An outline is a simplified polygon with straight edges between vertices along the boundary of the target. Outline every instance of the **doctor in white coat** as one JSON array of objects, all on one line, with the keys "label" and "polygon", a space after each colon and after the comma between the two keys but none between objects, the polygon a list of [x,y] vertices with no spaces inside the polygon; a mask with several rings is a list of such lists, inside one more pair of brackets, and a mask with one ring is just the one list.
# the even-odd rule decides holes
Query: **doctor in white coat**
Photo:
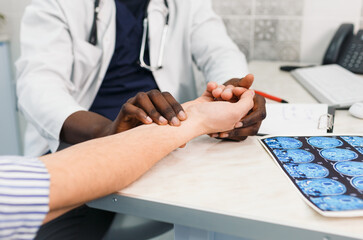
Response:
[{"label": "doctor in white coat", "polygon": [[[94,0],[48,0],[34,0],[26,10],[21,27],[21,56],[17,63],[17,85],[18,105],[28,122],[25,138],[25,155],[38,156],[45,153],[49,150],[56,151],[60,143],[60,134],[66,120],[76,112],[88,111],[92,104],[105,76],[115,49],[116,29],[116,9],[114,0],[100,0],[97,19],[97,44],[93,45],[88,42],[94,18]],[[168,8],[163,0],[151,0],[147,8],[149,27],[148,40],[151,66],[158,66],[158,61],[162,58],[162,69],[151,72],[160,91],[169,91],[180,103],[197,97],[197,88],[202,85],[195,77],[193,71],[193,63],[202,71],[206,80],[222,84],[234,78],[244,77],[248,71],[245,57],[227,35],[222,21],[213,11],[209,0],[167,0]],[[264,100],[256,94],[254,111],[244,123],[244,128],[231,135],[243,136],[254,135],[265,115]],[[167,13],[169,20],[165,43],[161,42]]]},{"label": "doctor in white coat", "polygon": [[[17,92],[19,108],[27,120],[25,140],[25,154],[29,156],[38,156],[59,149],[61,142],[72,144],[126,130],[142,123],[154,122],[161,124],[168,122],[172,125],[178,126],[186,117],[181,107],[175,100],[182,102],[197,98],[199,89],[204,89],[203,83],[194,76],[193,64],[203,73],[205,80],[227,85],[250,87],[253,81],[253,76],[244,77],[248,72],[246,58],[228,36],[222,21],[213,11],[210,0],[33,0],[26,10],[21,24],[21,55],[17,63]],[[252,112],[241,120],[240,128],[224,133],[217,133],[213,136],[235,140],[243,140],[246,136],[256,134],[262,121],[265,117],[265,101],[261,96],[255,95]],[[103,111],[111,100],[114,111],[110,115]],[[129,93],[145,92],[127,101]],[[129,76],[124,72],[131,72]]]}]

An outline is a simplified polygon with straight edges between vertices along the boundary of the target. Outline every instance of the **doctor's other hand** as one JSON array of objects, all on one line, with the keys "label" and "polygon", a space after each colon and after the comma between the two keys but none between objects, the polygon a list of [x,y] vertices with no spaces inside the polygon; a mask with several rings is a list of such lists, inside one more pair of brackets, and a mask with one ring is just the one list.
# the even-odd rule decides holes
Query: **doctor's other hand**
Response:
[{"label": "doctor's other hand", "polygon": [[164,125],[168,124],[174,126],[180,126],[182,120],[186,120],[187,116],[183,108],[175,99],[169,92],[161,92],[158,90],[150,90],[152,91],[138,93],[135,97],[130,98],[122,107],[117,117],[113,122],[112,126],[110,130],[112,134],[117,133],[131,129],[142,124],[149,124],[154,122],[159,125]]},{"label": "doctor's other hand", "polygon": [[[213,137],[217,137],[231,140],[240,141],[245,140],[248,136],[252,136],[257,134],[262,122],[266,116],[265,99],[261,96],[255,93],[254,98],[254,105],[250,112],[246,116],[242,118],[240,122],[241,122],[236,129],[230,131],[212,135]],[[235,87],[250,88],[254,80],[254,76],[252,74],[248,74],[243,78],[240,79],[236,78],[230,80],[224,83],[227,89],[229,84]],[[226,91],[221,91],[224,93],[219,96],[218,100],[230,101],[234,101],[235,97],[231,94],[226,93]]]}]

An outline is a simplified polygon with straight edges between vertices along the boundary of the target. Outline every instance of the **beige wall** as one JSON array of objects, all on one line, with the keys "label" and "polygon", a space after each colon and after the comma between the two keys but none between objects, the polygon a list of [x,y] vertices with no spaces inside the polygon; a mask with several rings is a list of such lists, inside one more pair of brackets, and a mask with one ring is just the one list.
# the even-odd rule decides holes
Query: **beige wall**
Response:
[{"label": "beige wall", "polygon": [[6,30],[7,34],[10,39],[11,46],[11,50],[12,62],[20,56],[19,38],[20,22],[25,8],[31,1],[32,0],[0,0],[0,12],[5,15],[7,19],[6,22]]}]

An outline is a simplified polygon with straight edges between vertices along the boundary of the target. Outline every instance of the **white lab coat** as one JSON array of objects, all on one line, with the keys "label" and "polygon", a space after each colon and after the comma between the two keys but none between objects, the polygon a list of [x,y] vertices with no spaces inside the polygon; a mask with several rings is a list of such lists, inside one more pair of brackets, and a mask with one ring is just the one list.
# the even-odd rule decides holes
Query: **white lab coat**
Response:
[{"label": "white lab coat", "polygon": [[[25,155],[38,156],[44,153],[50,149],[53,153],[60,145],[59,137],[62,126],[67,117],[77,111],[89,109],[97,93],[105,74],[114,51],[115,39],[115,5],[114,0],[101,0],[99,16],[97,20],[98,34],[98,43],[96,47],[87,42],[93,21],[94,0],[33,0],[26,10],[21,25],[21,58],[16,62],[17,72],[17,92],[19,108],[24,115],[28,122],[25,136]],[[165,48],[163,68],[153,73],[156,82],[161,91],[169,91],[178,101],[183,102],[197,97],[197,87],[202,85],[196,81],[193,72],[193,62],[203,73],[206,80],[221,83],[235,77],[242,77],[248,73],[245,57],[227,35],[222,20],[213,12],[210,0],[168,0],[170,14],[169,27]],[[151,64],[155,66],[158,58],[161,33],[165,20],[161,13],[166,10],[163,0],[151,0],[148,9],[150,20],[150,32],[149,36],[150,58]]]}]

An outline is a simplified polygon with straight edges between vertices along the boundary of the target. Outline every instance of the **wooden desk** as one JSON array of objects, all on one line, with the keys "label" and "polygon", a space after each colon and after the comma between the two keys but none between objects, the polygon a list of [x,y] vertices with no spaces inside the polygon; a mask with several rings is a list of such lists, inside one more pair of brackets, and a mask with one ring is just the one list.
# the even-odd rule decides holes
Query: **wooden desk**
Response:
[{"label": "wooden desk", "polygon": [[[92,202],[88,205],[93,207],[176,224],[176,239],[221,239],[225,240],[240,239],[323,239],[328,240],[339,239],[363,239],[363,217],[357,218],[329,218],[321,216],[306,204],[289,181],[280,171],[258,141],[258,137],[250,137],[245,141],[240,143],[219,141],[203,135],[189,143],[185,149],[177,149],[156,165],[138,181],[120,192]],[[261,62],[252,62],[249,70],[257,76],[254,88],[282,97],[294,103],[307,103],[317,102],[287,73],[281,72],[277,69],[281,63]],[[363,121],[352,117],[345,111],[337,111],[334,132],[363,134]]]}]

